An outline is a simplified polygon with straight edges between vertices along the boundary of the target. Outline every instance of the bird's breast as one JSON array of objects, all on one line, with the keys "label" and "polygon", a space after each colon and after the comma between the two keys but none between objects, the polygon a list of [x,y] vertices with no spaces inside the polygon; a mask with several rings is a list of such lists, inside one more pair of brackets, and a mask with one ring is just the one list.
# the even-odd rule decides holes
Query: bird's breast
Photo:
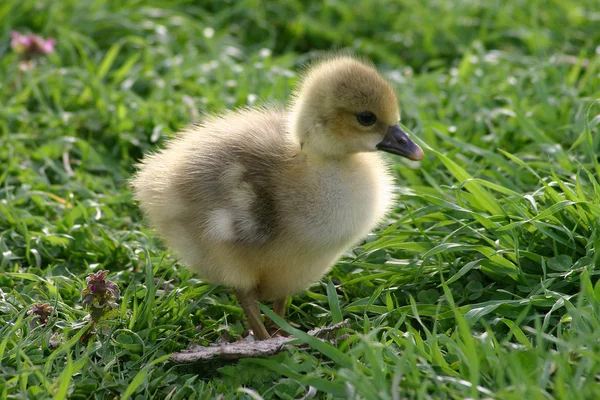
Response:
[{"label": "bird's breast", "polygon": [[293,233],[302,243],[309,243],[316,249],[320,248],[342,250],[358,241],[377,225],[388,211],[391,203],[391,189],[392,181],[384,165],[377,156],[369,154],[370,158],[360,158],[350,163],[332,163],[314,168],[307,176],[294,200],[288,203],[289,210],[282,210],[290,219],[288,226],[292,228]]}]

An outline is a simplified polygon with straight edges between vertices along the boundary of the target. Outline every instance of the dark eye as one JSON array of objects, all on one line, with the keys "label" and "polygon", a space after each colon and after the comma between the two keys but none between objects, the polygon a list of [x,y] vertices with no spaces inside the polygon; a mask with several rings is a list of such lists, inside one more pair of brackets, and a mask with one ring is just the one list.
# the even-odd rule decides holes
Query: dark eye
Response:
[{"label": "dark eye", "polygon": [[364,126],[370,126],[374,124],[377,120],[377,118],[374,113],[367,111],[363,112],[361,112],[357,114],[357,119],[360,124]]}]

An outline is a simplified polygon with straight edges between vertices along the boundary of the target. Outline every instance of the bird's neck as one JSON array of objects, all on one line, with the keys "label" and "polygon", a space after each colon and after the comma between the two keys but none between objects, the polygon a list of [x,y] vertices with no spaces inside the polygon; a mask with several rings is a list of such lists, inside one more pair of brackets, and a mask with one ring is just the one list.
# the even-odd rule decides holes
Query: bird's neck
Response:
[{"label": "bird's neck", "polygon": [[342,164],[351,163],[355,161],[360,158],[360,153],[326,153],[322,152],[308,151],[305,149],[301,149],[295,154],[294,159],[299,163],[310,165],[321,165],[329,163]]}]

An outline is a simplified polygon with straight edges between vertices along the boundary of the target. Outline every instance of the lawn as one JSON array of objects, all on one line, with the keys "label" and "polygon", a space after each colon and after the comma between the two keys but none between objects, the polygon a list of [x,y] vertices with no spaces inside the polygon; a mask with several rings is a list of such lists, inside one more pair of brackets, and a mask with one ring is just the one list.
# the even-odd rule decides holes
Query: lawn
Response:
[{"label": "lawn", "polygon": [[[323,2],[280,1],[102,0],[6,0],[0,4],[0,399],[72,398],[265,399],[283,398],[396,399],[407,398],[600,399],[600,11],[597,0],[424,1],[334,0]],[[239,339],[244,332],[243,312],[227,289],[204,283],[178,263],[142,217],[127,184],[137,160],[188,123],[229,107],[285,102],[303,64],[321,51],[346,47],[373,60],[397,89],[404,124],[425,150],[426,156],[420,164],[391,157],[399,184],[397,206],[385,225],[346,255],[322,281],[292,299],[288,319],[303,331],[349,319],[348,338],[289,350],[271,357],[180,366],[167,361],[168,355],[195,342],[202,345]],[[105,269],[122,294],[112,315],[93,328],[81,296],[88,274]],[[10,47],[12,30],[56,38],[55,50],[28,66]],[[54,307],[47,320],[27,313],[39,302]]]}]

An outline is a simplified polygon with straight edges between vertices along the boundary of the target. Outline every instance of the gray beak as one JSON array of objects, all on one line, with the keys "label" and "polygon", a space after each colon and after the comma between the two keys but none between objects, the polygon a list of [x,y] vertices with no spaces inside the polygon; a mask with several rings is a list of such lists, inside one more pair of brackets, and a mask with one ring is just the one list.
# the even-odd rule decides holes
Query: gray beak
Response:
[{"label": "gray beak", "polygon": [[389,127],[383,140],[377,145],[377,149],[408,158],[416,161],[420,160],[425,156],[421,148],[409,138],[408,134],[401,129],[399,125],[395,125]]}]

